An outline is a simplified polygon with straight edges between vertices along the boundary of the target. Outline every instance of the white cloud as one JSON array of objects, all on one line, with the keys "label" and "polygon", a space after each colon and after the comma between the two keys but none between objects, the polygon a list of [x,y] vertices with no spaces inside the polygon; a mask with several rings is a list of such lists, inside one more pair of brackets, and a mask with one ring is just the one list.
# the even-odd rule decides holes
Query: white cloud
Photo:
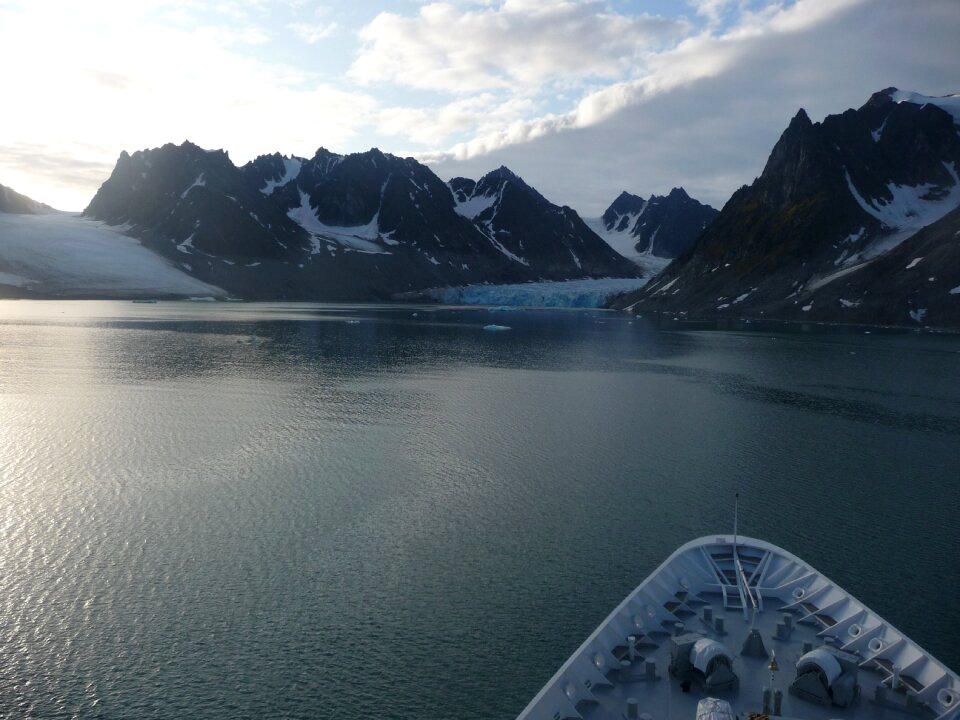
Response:
[{"label": "white cloud", "polygon": [[319,41],[332,36],[339,26],[336,22],[331,22],[325,23],[321,22],[317,23],[296,22],[288,25],[290,30],[308,44],[314,44]]},{"label": "white cloud", "polygon": [[[68,159],[83,167],[111,167],[121,150],[134,150],[189,139],[205,147],[228,149],[237,163],[274,149],[311,155],[318,145],[342,146],[371,122],[378,103],[368,94],[338,88],[301,69],[268,63],[253,56],[246,43],[259,39],[239,26],[189,27],[157,22],[154,12],[161,4],[106,2],[102,8],[111,12],[90,12],[89,6],[64,3],[51,22],[49,8],[30,6],[0,14],[0,66],[8,69],[4,77],[6,104],[0,119],[0,139],[34,150],[38,165],[65,165]],[[39,200],[71,210],[85,206],[107,173],[99,178],[74,175],[73,193],[65,193],[62,183],[36,195]],[[23,192],[50,179],[49,175],[30,171],[20,155],[0,154],[0,182]],[[175,8],[188,13],[195,10],[182,2]]]},{"label": "white cloud", "polygon": [[508,0],[482,9],[465,9],[448,1],[424,4],[417,15],[410,17],[385,12],[378,15],[359,33],[364,45],[347,75],[362,83],[383,83],[463,94],[500,88],[538,88],[546,83],[595,77],[611,79],[629,75],[642,64],[646,53],[676,41],[687,29],[686,22],[644,15],[631,16],[615,13],[604,2],[563,0],[544,2],[528,0]]},{"label": "white cloud", "polygon": [[769,7],[756,13],[745,13],[740,23],[722,35],[716,36],[707,31],[685,39],[674,48],[647,57],[648,72],[642,77],[615,83],[586,95],[567,113],[536,118],[502,127],[487,133],[479,133],[472,139],[455,145],[446,155],[434,151],[424,156],[434,162],[444,159],[462,159],[484,154],[509,145],[525,142],[549,133],[585,127],[601,122],[624,109],[647,101],[659,94],[701,79],[718,76],[748,53],[750,39],[802,32],[865,0],[801,0],[788,7]]},{"label": "white cloud", "polygon": [[447,151],[422,154],[441,176],[476,176],[503,163],[513,168],[553,201],[572,205],[587,215],[598,215],[623,188],[636,194],[664,193],[681,184],[695,197],[720,206],[739,185],[753,182],[777,139],[799,107],[805,107],[814,119],[863,104],[872,92],[893,85],[938,95],[957,91],[955,38],[960,34],[960,19],[954,0],[928,0],[922,12],[897,0],[852,1],[800,0],[791,6],[749,15],[719,37],[704,32],[649,60],[650,75],[590,93],[571,112],[524,121],[457,145]]}]

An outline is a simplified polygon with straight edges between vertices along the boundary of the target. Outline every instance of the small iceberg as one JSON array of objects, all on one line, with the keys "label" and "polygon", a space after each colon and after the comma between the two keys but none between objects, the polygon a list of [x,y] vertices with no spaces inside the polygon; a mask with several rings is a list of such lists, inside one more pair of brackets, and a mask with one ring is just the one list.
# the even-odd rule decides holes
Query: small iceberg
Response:
[{"label": "small iceberg", "polygon": [[356,324],[360,324],[360,320],[354,319],[347,319],[349,320],[345,320],[346,324],[352,324],[350,325]]},{"label": "small iceberg", "polygon": [[499,331],[507,331],[513,329],[509,326],[494,324],[488,324],[483,327],[483,330],[488,331],[494,332]]}]

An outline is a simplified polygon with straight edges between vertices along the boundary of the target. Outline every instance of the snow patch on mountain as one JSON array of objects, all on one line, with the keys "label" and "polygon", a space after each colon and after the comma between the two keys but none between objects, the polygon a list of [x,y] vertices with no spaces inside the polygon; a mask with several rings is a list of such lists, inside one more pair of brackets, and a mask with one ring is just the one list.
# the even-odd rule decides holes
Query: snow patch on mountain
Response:
[{"label": "snow patch on mountain", "polygon": [[[583,219],[586,225],[620,255],[635,263],[647,274],[651,276],[658,274],[671,262],[671,258],[663,258],[648,252],[641,253],[636,250],[637,238],[630,233],[643,211],[636,213],[618,216],[617,221],[612,224],[611,229],[607,228],[602,217]],[[627,223],[622,222],[623,217],[629,218]]]},{"label": "snow patch on mountain", "polygon": [[472,196],[460,202],[454,194],[455,206],[455,210],[458,214],[471,220],[475,218],[483,212],[493,206],[500,199],[500,193],[495,193],[488,195],[484,195]]},{"label": "snow patch on mountain", "polygon": [[583,279],[567,281],[496,285],[471,285],[459,287],[435,288],[425,291],[426,295],[436,301],[447,304],[541,307],[595,308],[603,306],[614,295],[639,289],[646,283],[646,279],[630,279],[608,278],[604,279]]},{"label": "snow patch on mountain", "polygon": [[163,258],[144,247],[136,239],[123,235],[117,228],[71,214],[54,212],[36,215],[0,214],[0,283],[27,288],[36,294],[82,296],[142,297],[146,295],[225,296],[224,291],[187,275]]},{"label": "snow patch on mountain", "polygon": [[200,173],[198,177],[194,181],[191,185],[186,188],[181,195],[181,200],[185,199],[191,190],[196,187],[202,187],[206,185],[204,178],[204,173]]},{"label": "snow patch on mountain", "polygon": [[878,129],[871,132],[871,136],[874,142],[879,142],[881,138],[887,122],[887,119],[885,118]]},{"label": "snow patch on mountain", "polygon": [[927,96],[919,93],[908,91],[897,90],[890,94],[890,98],[895,102],[899,103],[906,102],[913,104],[920,105],[932,104],[942,109],[952,115],[956,124],[960,124],[960,95],[951,95],[938,97],[934,96]]},{"label": "snow patch on mountain", "polygon": [[288,216],[313,236],[312,251],[314,255],[320,252],[320,245],[317,241],[317,236],[330,239],[347,249],[362,252],[376,254],[391,254],[387,250],[376,242],[379,237],[379,210],[367,224],[354,226],[333,226],[322,223],[310,203],[309,195],[300,190],[300,205],[288,211]]},{"label": "snow patch on mountain", "polygon": [[283,187],[298,177],[302,166],[302,160],[294,157],[288,158],[284,157],[282,160],[284,167],[284,175],[278,180],[267,180],[264,187],[259,190],[265,195],[270,195],[276,187]]},{"label": "snow patch on mountain", "polygon": [[870,202],[861,195],[852,182],[849,172],[845,172],[846,179],[850,192],[863,210],[892,229],[913,229],[918,230],[940,219],[960,204],[960,178],[953,163],[943,162],[944,166],[953,179],[952,187],[941,198],[932,196],[938,189],[936,185],[927,183],[916,186],[905,186],[892,183],[886,184],[892,199],[879,198]]}]

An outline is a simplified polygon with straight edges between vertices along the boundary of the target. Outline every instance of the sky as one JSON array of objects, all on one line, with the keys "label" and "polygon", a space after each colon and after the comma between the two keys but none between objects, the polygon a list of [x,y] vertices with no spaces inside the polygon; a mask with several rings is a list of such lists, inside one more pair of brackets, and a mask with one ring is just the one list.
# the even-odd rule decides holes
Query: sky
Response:
[{"label": "sky", "polygon": [[505,164],[552,200],[595,217],[623,190],[647,197],[682,185],[692,196],[720,208],[734,190],[758,176],[776,139],[801,106],[815,120],[863,104],[873,92],[892,86],[932,95],[960,93],[960,11],[957,0],[451,0],[445,2],[262,0],[0,0],[0,67],[4,67],[3,109],[0,113],[0,183],[63,210],[82,210],[112,170],[118,154],[188,139],[208,149],[224,148],[237,165],[272,151],[309,157],[321,146],[340,153],[379,149],[426,162],[444,179],[459,175],[474,177]]}]

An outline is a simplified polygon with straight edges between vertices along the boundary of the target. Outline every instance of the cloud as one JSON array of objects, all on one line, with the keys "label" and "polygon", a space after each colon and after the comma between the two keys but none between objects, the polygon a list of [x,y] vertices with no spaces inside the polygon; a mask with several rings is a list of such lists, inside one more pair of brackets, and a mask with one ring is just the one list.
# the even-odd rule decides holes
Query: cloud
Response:
[{"label": "cloud", "polygon": [[359,32],[363,45],[347,76],[363,84],[382,83],[463,94],[502,88],[538,88],[545,83],[565,82],[587,78],[618,78],[629,74],[642,63],[645,54],[677,41],[688,29],[684,21],[647,15],[631,16],[615,13],[604,2],[505,0],[501,4],[469,10],[447,1],[424,4],[417,15],[410,17],[383,12]]},{"label": "cloud", "polygon": [[802,32],[822,22],[831,15],[865,0],[802,0],[791,6],[767,8],[757,13],[746,13],[739,24],[722,35],[716,36],[707,31],[685,39],[672,49],[647,56],[648,73],[639,78],[615,83],[585,95],[570,112],[536,118],[497,129],[487,134],[479,133],[470,140],[457,144],[446,153],[431,153],[425,156],[435,162],[444,159],[463,159],[484,154],[509,145],[526,142],[550,133],[585,127],[601,122],[624,109],[647,101],[659,94],[704,78],[718,76],[749,52],[751,40]]},{"label": "cloud", "polygon": [[[157,21],[155,10],[179,9],[189,13],[197,10],[185,3],[174,4],[106,3],[113,13],[89,12],[87,5],[64,4],[53,23],[43,8],[26,5],[17,12],[0,12],[0,66],[7,68],[4,79],[7,102],[0,118],[0,141],[16,141],[32,149],[38,167],[51,162],[65,168],[70,162],[110,168],[121,150],[134,150],[189,139],[203,146],[229,149],[236,163],[273,150],[311,155],[318,145],[343,146],[371,123],[379,103],[369,94],[340,88],[303,69],[259,59],[246,44],[259,38],[240,26],[182,25]],[[0,182],[14,187],[30,180],[20,159],[0,154]],[[86,173],[69,175],[87,201],[109,174],[109,169],[98,177]],[[232,4],[232,11],[257,11],[256,3]],[[41,193],[36,199],[53,204],[56,200]],[[35,177],[51,178],[37,169]]]},{"label": "cloud", "polygon": [[960,20],[954,0],[928,0],[921,12],[896,0],[842,3],[802,0],[790,6],[747,16],[719,36],[701,32],[649,61],[650,75],[616,84],[586,96],[572,112],[530,120],[460,144],[446,152],[422,154],[441,176],[476,176],[503,163],[513,168],[553,201],[572,205],[587,215],[599,215],[622,189],[641,194],[664,193],[681,184],[695,197],[720,206],[739,185],[750,183],[761,170],[773,145],[796,111],[804,106],[814,119],[863,104],[872,92],[893,85],[933,94],[957,92],[955,39],[960,33]]},{"label": "cloud", "polygon": [[319,23],[294,22],[287,25],[290,30],[308,44],[314,44],[323,39],[330,37],[337,30],[338,26],[337,22]]}]

